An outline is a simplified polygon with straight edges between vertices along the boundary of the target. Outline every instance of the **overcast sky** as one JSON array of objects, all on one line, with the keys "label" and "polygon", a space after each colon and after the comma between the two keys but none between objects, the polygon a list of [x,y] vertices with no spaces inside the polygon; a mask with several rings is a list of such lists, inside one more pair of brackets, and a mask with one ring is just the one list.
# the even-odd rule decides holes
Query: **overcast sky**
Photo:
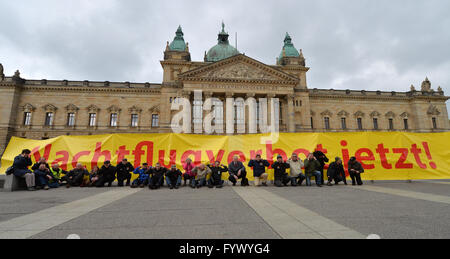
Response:
[{"label": "overcast sky", "polygon": [[193,60],[202,61],[206,51],[217,43],[217,36],[223,20],[230,35],[230,42],[234,45],[236,31],[238,35],[238,49],[246,55],[268,64],[274,64],[281,50],[285,33],[289,32],[297,49],[302,48],[310,70],[308,74],[309,88],[385,90],[408,91],[412,83],[419,89],[422,81],[428,75],[434,89],[441,85],[446,94],[450,96],[450,1],[446,0],[376,0],[316,0],[312,1],[286,0],[268,1],[254,0],[193,0],[189,1],[121,0],[24,0],[18,1],[0,0],[0,61],[9,77],[18,68],[24,78],[41,79],[52,79],[147,82],[158,83],[162,82],[162,69],[160,64],[167,41],[172,40],[178,25],[182,26]]}]

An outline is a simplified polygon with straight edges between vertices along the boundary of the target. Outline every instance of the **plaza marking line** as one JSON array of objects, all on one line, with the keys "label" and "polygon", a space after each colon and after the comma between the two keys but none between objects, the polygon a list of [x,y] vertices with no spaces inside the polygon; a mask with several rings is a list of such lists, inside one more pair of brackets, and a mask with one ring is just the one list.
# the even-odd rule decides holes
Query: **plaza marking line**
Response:
[{"label": "plaza marking line", "polygon": [[274,231],[284,239],[364,239],[367,237],[360,233],[337,223],[314,212],[300,206],[290,201],[268,191],[258,188],[239,188],[233,187],[234,191],[255,210],[257,214],[263,218],[265,222],[271,226]]},{"label": "plaza marking line", "polygon": [[413,199],[429,201],[441,203],[450,204],[450,197],[448,196],[438,195],[419,192],[410,191],[398,189],[389,188],[376,186],[372,186],[364,185],[365,186],[353,187],[353,188],[361,190],[381,193],[386,194],[394,195]]},{"label": "plaza marking line", "polygon": [[[424,183],[440,184],[450,185],[450,182],[434,181],[418,181],[416,182]],[[413,181],[415,182],[417,181]]]},{"label": "plaza marking line", "polygon": [[102,193],[86,198],[53,207],[47,209],[8,220],[0,223],[0,239],[22,239],[29,238],[35,235],[64,223],[71,220],[86,214],[94,210],[136,193],[142,189],[120,189],[118,188],[113,190]]}]

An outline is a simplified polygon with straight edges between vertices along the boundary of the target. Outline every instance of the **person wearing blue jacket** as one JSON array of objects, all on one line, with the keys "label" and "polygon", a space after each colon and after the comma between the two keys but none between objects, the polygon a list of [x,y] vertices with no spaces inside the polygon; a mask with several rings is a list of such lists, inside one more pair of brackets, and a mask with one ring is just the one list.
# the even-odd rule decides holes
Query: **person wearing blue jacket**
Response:
[{"label": "person wearing blue jacket", "polygon": [[260,184],[260,182],[262,182],[262,186],[267,186],[267,183],[268,175],[266,172],[266,167],[270,167],[270,163],[266,160],[262,160],[260,154],[258,154],[255,160],[251,160],[247,166],[253,169],[254,179],[254,183],[257,188]]},{"label": "person wearing blue jacket", "polygon": [[12,168],[13,168],[13,175],[17,177],[23,178],[26,180],[26,184],[29,191],[35,191],[35,175],[32,171],[27,168],[32,165],[31,155],[31,151],[27,149],[24,149],[21,154],[15,157],[14,160]]},{"label": "person wearing blue jacket", "polygon": [[132,183],[131,188],[139,188],[137,187],[143,188],[148,185],[149,181],[149,176],[148,169],[149,171],[148,163],[145,163],[141,166],[143,167],[137,167],[132,173],[140,176],[135,180]]}]

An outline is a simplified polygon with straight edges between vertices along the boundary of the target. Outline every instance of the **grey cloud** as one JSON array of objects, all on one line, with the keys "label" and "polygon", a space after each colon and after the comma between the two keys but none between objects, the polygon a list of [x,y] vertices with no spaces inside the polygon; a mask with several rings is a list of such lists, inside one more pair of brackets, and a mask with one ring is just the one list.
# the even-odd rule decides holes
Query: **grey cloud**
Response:
[{"label": "grey cloud", "polygon": [[204,52],[215,44],[221,21],[225,21],[226,29],[230,34],[230,41],[234,44],[235,32],[238,32],[238,47],[240,51],[267,64],[273,64],[280,53],[285,33],[290,33],[297,48],[302,48],[311,70],[308,75],[309,87],[318,88],[388,90],[406,91],[412,83],[418,87],[426,75],[430,78],[435,89],[440,84],[446,92],[450,94],[450,35],[447,31],[450,26],[450,2],[443,0],[415,1],[329,0],[307,1],[284,0],[280,1],[240,0],[219,1],[195,0],[191,1],[103,0],[90,1],[84,0],[48,0],[36,1],[30,0],[16,1],[0,0],[0,62],[4,65],[6,73],[11,74],[19,68],[25,77],[33,78],[157,82],[162,81],[162,70],[159,63],[163,56],[166,41],[171,40],[178,25],[182,25],[194,60],[203,60]]}]

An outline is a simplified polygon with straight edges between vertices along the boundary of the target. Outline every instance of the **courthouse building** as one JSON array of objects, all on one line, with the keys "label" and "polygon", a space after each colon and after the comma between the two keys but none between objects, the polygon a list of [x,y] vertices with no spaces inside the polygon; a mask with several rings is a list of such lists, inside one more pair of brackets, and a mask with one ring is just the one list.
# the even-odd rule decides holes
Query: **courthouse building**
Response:
[{"label": "courthouse building", "polygon": [[[192,61],[188,45],[185,41],[181,26],[176,32],[176,36],[171,43],[167,43],[161,63],[164,72],[163,81],[158,83],[72,81],[66,80],[22,79],[18,70],[13,76],[5,76],[0,64],[0,154],[2,154],[11,136],[36,139],[45,139],[63,135],[87,135],[117,133],[162,133],[171,132],[171,119],[178,111],[171,111],[171,103],[177,101],[176,97],[184,97],[194,101],[194,90],[203,90],[203,98],[216,97],[222,101],[222,109],[217,109],[216,115],[218,119],[227,120],[225,104],[229,98],[280,98],[280,119],[279,123],[281,132],[331,132],[354,131],[392,131],[433,132],[446,131],[450,129],[447,109],[445,103],[448,99],[440,87],[433,91],[430,81],[426,78],[420,87],[406,87],[405,92],[395,92],[356,90],[340,90],[309,88],[307,82],[307,73],[309,69],[302,51],[295,48],[290,35],[286,35],[282,49],[274,64],[265,64],[240,52],[230,44],[223,25],[218,37],[218,43],[205,53],[204,62]],[[234,121],[238,124],[245,124],[248,111],[241,112],[236,108]],[[203,112],[194,106],[192,113]]]}]

